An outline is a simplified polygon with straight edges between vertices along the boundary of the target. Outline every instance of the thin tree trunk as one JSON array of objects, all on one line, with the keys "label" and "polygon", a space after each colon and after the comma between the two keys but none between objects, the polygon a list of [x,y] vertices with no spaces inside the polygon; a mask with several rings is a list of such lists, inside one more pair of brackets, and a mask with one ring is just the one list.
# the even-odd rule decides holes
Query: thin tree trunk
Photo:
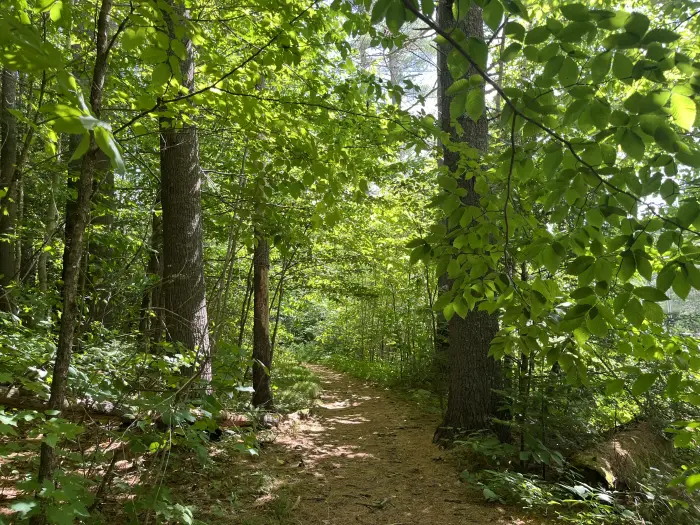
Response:
[{"label": "thin tree trunk", "polygon": [[254,257],[254,326],[253,333],[254,337],[253,352],[253,385],[254,391],[252,400],[254,407],[272,408],[273,403],[270,376],[272,361],[272,354],[269,325],[269,245],[262,231],[256,230],[255,235],[256,243]]},{"label": "thin tree trunk", "polygon": [[[95,140],[91,138],[89,151],[83,156],[75,212],[64,250],[63,261],[63,310],[51,385],[51,390],[48,407],[53,410],[62,409],[66,395],[68,383],[68,372],[73,347],[75,330],[79,320],[77,293],[80,263],[83,250],[83,241],[88,218],[91,198],[95,159],[97,151]],[[106,76],[109,50],[108,37],[109,17],[113,0],[102,0],[97,26],[97,52],[91,85],[90,102],[94,113],[99,117],[102,103],[102,94]],[[52,478],[55,466],[55,453],[53,448],[46,443],[42,443],[38,476],[38,482]],[[39,515],[32,519],[33,524],[44,524],[45,516]]]},{"label": "thin tree trunk", "polygon": [[163,275],[163,235],[162,214],[158,211],[161,205],[160,186],[157,190],[156,200],[154,204],[151,222],[151,233],[149,257],[146,272],[152,281],[143,295],[141,309],[141,316],[139,328],[144,337],[145,351],[149,350],[151,343],[159,343],[162,337],[163,327],[163,310],[161,302],[161,286]]},{"label": "thin tree trunk", "polygon": [[240,350],[242,346],[245,333],[245,328],[247,323],[248,313],[250,308],[250,304],[253,293],[253,274],[255,263],[255,255],[254,255],[249,268],[246,281],[246,289],[243,302],[241,309],[241,314],[240,318],[239,331],[237,342],[238,349]]},{"label": "thin tree trunk", "polygon": [[[166,328],[169,340],[183,344],[188,350],[196,350],[201,366],[199,373],[202,381],[211,382],[212,369],[205,282],[204,278],[201,197],[201,175],[196,127],[190,124],[185,124],[178,128],[174,120],[163,118],[161,122],[161,143],[160,147],[162,215],[163,219],[163,253],[164,267],[162,289]],[[194,92],[194,51],[192,41],[186,36],[183,40],[187,53],[186,59],[180,62],[182,85],[190,92]],[[169,26],[171,38],[175,36],[175,26],[185,24],[164,11],[164,16]],[[188,20],[190,12],[179,4],[173,6],[177,17]]]},{"label": "thin tree trunk", "polygon": [[[443,423],[435,433],[436,441],[451,440],[457,431],[467,432],[493,428],[492,419],[497,413],[496,398],[492,390],[499,385],[499,364],[488,353],[490,344],[498,329],[497,317],[475,308],[468,313],[465,319],[455,314],[449,322],[449,346],[448,353],[449,369],[448,402]],[[476,123],[464,115],[459,121],[465,133],[460,137],[450,121],[450,97],[444,92],[453,82],[447,66],[447,56],[451,46],[441,46],[438,52],[438,91],[441,127],[450,134],[451,142],[464,142],[483,153],[488,148],[488,126],[485,114]],[[484,39],[482,9],[472,4],[466,18],[456,23],[452,13],[452,0],[446,0],[438,3],[438,23],[443,29],[450,30],[457,25],[468,38],[473,37]],[[463,201],[465,205],[479,206],[479,196],[475,191],[475,177],[466,180],[460,179],[460,185],[468,192]],[[459,153],[444,147],[444,165],[454,174],[458,169]],[[467,77],[474,71],[467,71]]]}]

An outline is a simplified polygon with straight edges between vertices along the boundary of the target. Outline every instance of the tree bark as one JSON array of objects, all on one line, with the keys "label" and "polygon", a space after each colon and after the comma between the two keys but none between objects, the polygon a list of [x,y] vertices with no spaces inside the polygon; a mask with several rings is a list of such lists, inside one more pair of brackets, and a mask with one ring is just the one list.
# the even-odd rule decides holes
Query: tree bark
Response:
[{"label": "tree bark", "polygon": [[[498,329],[498,318],[483,311],[479,311],[477,307],[469,312],[464,320],[455,314],[449,322],[449,340],[448,355],[449,369],[447,406],[442,426],[435,433],[435,441],[451,440],[457,431],[466,432],[494,428],[492,420],[497,411],[497,399],[493,391],[499,383],[499,364],[488,353],[490,344]],[[475,122],[465,115],[458,120],[465,133],[460,136],[450,121],[450,97],[445,92],[453,82],[447,66],[447,56],[451,49],[449,45],[440,47],[438,51],[438,96],[439,116],[442,130],[449,133],[451,142],[463,142],[485,154],[488,146],[488,125],[485,115]],[[441,0],[438,5],[438,24],[446,31],[458,26],[467,38],[474,37],[484,39],[482,11],[478,6],[472,5],[467,16],[460,22],[455,21],[452,12],[452,0]],[[459,178],[460,185],[468,191],[463,200],[464,204],[478,207],[480,199],[475,190],[475,177],[466,180]],[[444,146],[443,164],[454,174],[458,169],[460,153]],[[465,77],[476,73],[470,69]]]},{"label": "tree bark", "polygon": [[10,289],[8,289],[15,278],[15,234],[19,186],[15,178],[15,173],[18,143],[16,117],[9,111],[17,108],[18,73],[3,68],[2,73],[1,136],[2,146],[0,152],[0,187],[3,191],[2,202],[4,206],[0,210],[0,311],[11,311]]},{"label": "tree bark", "polygon": [[254,337],[253,352],[253,385],[254,391],[252,402],[255,407],[272,408],[273,402],[271,388],[270,374],[272,362],[272,351],[270,339],[269,314],[269,245],[262,231],[256,230],[255,235],[256,243],[254,257],[254,326],[253,333]]},{"label": "tree bark", "polygon": [[[89,150],[82,158],[77,200],[72,218],[65,223],[71,227],[66,233],[67,241],[65,245],[63,257],[63,287],[62,291],[63,307],[59,337],[53,371],[50,397],[48,403],[49,409],[59,410],[63,409],[68,383],[68,373],[73,347],[75,331],[79,320],[77,295],[80,265],[83,249],[83,241],[89,215],[97,150],[95,139],[91,137]],[[102,95],[106,77],[109,51],[108,29],[112,0],[102,0],[97,25],[97,50],[91,85],[90,100],[93,112],[99,118],[102,102]],[[42,442],[38,478],[39,483],[54,476],[55,449]],[[46,520],[42,514],[32,519],[32,524],[41,524]]]},{"label": "tree bark", "polygon": [[[165,311],[165,322],[168,340],[183,344],[187,349],[196,350],[200,364],[200,378],[207,383],[211,381],[212,369],[205,282],[204,278],[201,197],[201,176],[196,126],[186,123],[178,128],[175,120],[162,118],[161,123],[160,158],[161,172],[161,190],[163,225],[163,271],[162,298]],[[180,62],[182,86],[190,92],[194,92],[194,51],[192,41],[186,35],[182,41],[187,52],[186,59]],[[164,11],[164,15],[172,39],[175,34],[175,26],[180,22]],[[189,11],[180,5],[172,4],[177,16],[185,20],[189,19]]]},{"label": "tree bark", "polygon": [[163,272],[163,232],[162,215],[158,212],[161,205],[160,188],[158,188],[156,200],[152,214],[150,250],[146,272],[152,281],[143,296],[141,309],[140,330],[144,337],[145,350],[149,349],[151,342],[156,343],[161,342],[163,327],[163,311],[161,297],[161,291]]}]

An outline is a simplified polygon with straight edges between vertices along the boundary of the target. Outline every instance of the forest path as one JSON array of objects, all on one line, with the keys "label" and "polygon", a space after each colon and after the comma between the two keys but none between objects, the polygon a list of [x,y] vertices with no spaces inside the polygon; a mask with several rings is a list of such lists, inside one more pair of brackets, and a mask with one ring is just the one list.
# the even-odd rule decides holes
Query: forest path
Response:
[{"label": "forest path", "polygon": [[360,524],[367,525],[451,525],[503,523],[521,524],[530,522],[511,516],[517,509],[488,504],[483,501],[481,494],[459,482],[456,469],[432,443],[432,436],[438,422],[436,416],[419,412],[413,404],[390,395],[388,391],[317,365],[308,365],[310,369],[321,378],[323,391],[318,405],[309,419],[284,422],[272,443],[265,445],[260,457],[251,459],[249,466],[257,473],[266,472],[268,489],[259,494],[251,507],[247,505],[243,521],[233,521],[244,525],[262,523],[338,525]]}]

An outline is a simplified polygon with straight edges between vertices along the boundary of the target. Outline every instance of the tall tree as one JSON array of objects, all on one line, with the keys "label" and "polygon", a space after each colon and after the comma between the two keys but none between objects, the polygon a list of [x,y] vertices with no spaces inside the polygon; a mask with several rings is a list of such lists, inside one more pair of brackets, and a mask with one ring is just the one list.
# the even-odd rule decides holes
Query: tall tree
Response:
[{"label": "tall tree", "polygon": [[12,112],[17,106],[18,72],[6,69],[2,69],[2,98],[1,111],[2,145],[0,153],[0,186],[4,194],[1,198],[0,221],[0,310],[8,311],[12,308],[8,288],[15,276],[16,256],[15,233],[19,194],[15,173],[18,146],[16,118]]},{"label": "tall tree", "polygon": [[[211,381],[211,353],[203,261],[201,190],[201,174],[196,126],[184,114],[179,122],[173,118],[161,118],[160,158],[161,174],[161,193],[163,224],[163,272],[162,299],[165,312],[165,323],[169,340],[180,343],[190,350],[196,350],[201,364],[199,372],[202,380]],[[171,72],[175,78],[181,77],[181,88],[187,93],[193,93],[195,84],[195,68],[193,44],[185,29],[185,35],[181,40],[185,50],[185,58],[179,61],[180,71]],[[176,28],[184,29],[190,13],[182,3],[171,2],[172,9],[162,11],[171,40],[176,40]]]},{"label": "tall tree", "polygon": [[[64,404],[68,383],[68,374],[73,347],[76,326],[79,320],[78,299],[77,295],[81,261],[84,247],[84,236],[88,220],[93,189],[93,180],[98,149],[95,134],[90,133],[87,153],[82,158],[76,205],[72,211],[72,217],[66,217],[67,241],[64,248],[63,261],[62,315],[48,407],[52,410],[61,410]],[[96,54],[90,93],[90,102],[93,114],[99,118],[102,107],[103,90],[107,74],[110,43],[108,34],[112,4],[112,0],[102,0],[97,23],[96,39]],[[44,441],[41,446],[41,452],[38,476],[39,482],[53,477],[55,457],[55,449]],[[40,524],[44,522],[44,515],[38,515],[33,519],[32,524]],[[101,132],[96,128],[95,133]]]},{"label": "tall tree", "polygon": [[[443,423],[436,431],[435,439],[439,441],[453,437],[455,431],[471,431],[491,428],[491,418],[496,414],[496,405],[493,390],[498,383],[499,369],[498,364],[489,354],[489,346],[498,331],[497,317],[475,307],[468,312],[464,318],[455,314],[449,321],[448,365],[449,369],[447,406]],[[464,114],[455,123],[449,107],[454,97],[447,95],[447,90],[454,82],[448,63],[448,56],[453,47],[448,44],[438,47],[438,99],[440,126],[447,137],[443,145],[443,164],[451,174],[457,174],[460,167],[460,143],[465,143],[485,155],[488,145],[488,123],[485,115],[481,115],[476,121]],[[452,0],[443,0],[438,3],[437,20],[441,29],[451,31],[456,27],[468,38],[484,39],[482,8],[472,4],[467,14],[457,13],[459,21],[455,19]],[[480,197],[475,189],[475,176],[472,171],[458,178],[459,186],[467,191],[462,200],[464,205],[480,207]],[[466,73],[467,78],[477,72],[471,67]]]},{"label": "tall tree", "polygon": [[270,374],[272,363],[272,350],[270,338],[269,313],[269,279],[270,255],[269,245],[264,233],[257,229],[255,235],[254,270],[254,317],[253,340],[253,405],[257,407],[271,408],[273,401],[271,389]]}]

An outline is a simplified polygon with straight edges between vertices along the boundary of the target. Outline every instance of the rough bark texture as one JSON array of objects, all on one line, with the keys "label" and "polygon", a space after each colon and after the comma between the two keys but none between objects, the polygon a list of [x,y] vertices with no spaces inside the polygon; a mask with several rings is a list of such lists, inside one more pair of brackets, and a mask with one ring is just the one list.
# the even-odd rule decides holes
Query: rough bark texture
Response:
[{"label": "rough bark texture", "polygon": [[[59,410],[63,408],[68,384],[68,373],[72,352],[76,327],[79,317],[77,294],[85,231],[89,214],[97,148],[93,137],[88,153],[83,156],[80,177],[78,183],[78,195],[72,217],[66,219],[66,243],[63,256],[63,287],[62,291],[63,307],[59,337],[55,359],[48,408]],[[90,102],[94,113],[99,117],[103,91],[107,70],[109,17],[113,0],[102,0],[97,27],[97,50],[90,95]],[[52,479],[55,460],[54,449],[42,442],[38,480],[41,484],[44,479]],[[43,523],[43,516],[37,516],[31,523]]]},{"label": "rough bark texture", "polygon": [[[173,119],[161,119],[161,142],[160,146],[162,214],[163,218],[163,271],[162,298],[165,311],[165,323],[169,340],[181,343],[189,349],[196,349],[201,363],[201,380],[211,381],[211,354],[203,263],[202,217],[201,206],[201,175],[196,126],[185,124],[178,128]],[[180,62],[183,86],[191,92],[194,90],[194,52],[191,40],[186,37],[183,42],[187,51],[187,59]],[[171,34],[174,35],[174,25],[180,22],[164,12]],[[180,17],[187,19],[190,13],[179,5],[172,5]]]},{"label": "rough bark texture", "polygon": [[[496,401],[493,389],[498,386],[499,367],[497,362],[488,356],[489,346],[498,329],[498,323],[496,317],[475,309],[468,313],[465,319],[455,314],[449,322],[449,337],[448,360],[449,364],[448,391],[448,402],[443,424],[436,432],[436,441],[452,438],[456,430],[467,432],[492,428],[492,418],[496,412]],[[475,122],[465,115],[459,121],[465,133],[461,136],[451,124],[449,108],[450,98],[444,93],[453,81],[447,66],[447,56],[452,46],[441,46],[438,53],[438,94],[439,116],[442,129],[449,133],[452,142],[464,142],[484,153],[488,146],[488,123],[484,116]],[[441,28],[449,31],[457,24],[467,37],[483,38],[483,21],[481,9],[473,4],[466,18],[457,23],[453,17],[451,0],[441,0],[438,5],[438,22]],[[466,205],[479,206],[479,196],[475,191],[475,178],[460,179],[460,183],[468,192],[463,201]],[[444,146],[444,164],[452,173],[458,170],[459,153]],[[469,77],[474,71],[469,70],[465,76]]]},{"label": "rough bark texture", "polygon": [[254,406],[259,407],[271,408],[273,403],[271,389],[269,372],[272,364],[272,351],[270,339],[269,314],[269,245],[264,235],[256,230],[255,235],[257,242],[254,255],[254,301],[253,384],[254,392],[252,401]]},{"label": "rough bark texture", "polygon": [[7,311],[11,310],[11,304],[8,287],[14,279],[16,262],[14,236],[16,223],[19,185],[15,179],[15,169],[18,143],[16,118],[9,110],[16,109],[18,76],[16,72],[3,69],[2,74],[1,139],[2,146],[0,152],[0,187],[5,194],[2,198],[2,205],[0,211],[0,311]]}]

